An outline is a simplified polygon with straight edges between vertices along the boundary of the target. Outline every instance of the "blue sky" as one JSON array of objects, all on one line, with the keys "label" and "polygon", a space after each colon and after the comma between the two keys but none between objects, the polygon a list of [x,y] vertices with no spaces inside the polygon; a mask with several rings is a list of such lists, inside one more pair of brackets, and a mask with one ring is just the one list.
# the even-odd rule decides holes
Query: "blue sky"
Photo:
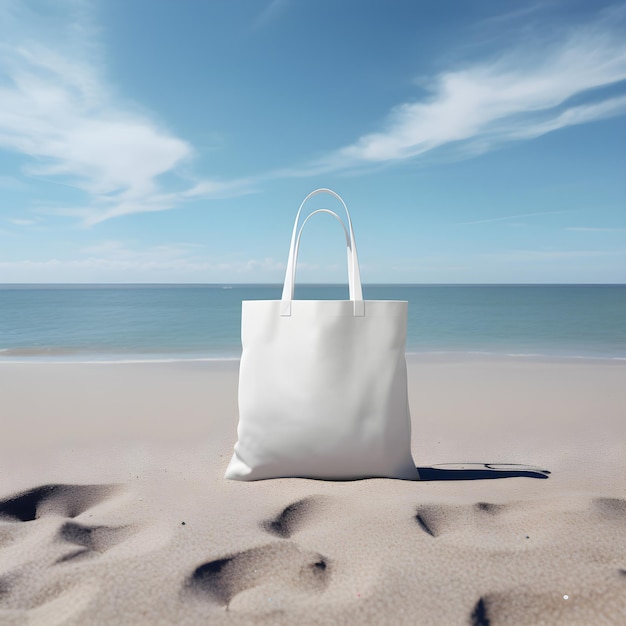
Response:
[{"label": "blue sky", "polygon": [[[282,282],[294,214],[303,196],[317,187],[331,187],[343,196],[351,210],[365,282],[474,283],[626,282],[626,4],[584,0],[552,1],[352,0],[5,0],[0,6],[0,282]],[[338,224],[323,215],[307,224],[297,279],[305,282],[342,282],[345,278],[345,254]],[[332,199],[315,199],[310,208],[338,208]]]}]

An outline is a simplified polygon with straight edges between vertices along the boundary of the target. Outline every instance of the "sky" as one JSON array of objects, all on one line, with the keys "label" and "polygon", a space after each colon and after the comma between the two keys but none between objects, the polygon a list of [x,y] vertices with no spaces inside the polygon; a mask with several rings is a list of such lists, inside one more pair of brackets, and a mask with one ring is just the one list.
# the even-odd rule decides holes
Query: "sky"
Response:
[{"label": "sky", "polygon": [[[339,192],[350,208],[364,283],[626,283],[626,3],[597,0],[507,0],[178,0],[4,0],[0,5],[0,283],[97,283],[278,283],[283,281],[293,221],[301,201],[312,190],[323,186]],[[340,225],[322,213],[308,223],[302,239],[297,282],[345,282],[345,246]],[[330,196],[316,196],[306,208],[342,209]]]}]

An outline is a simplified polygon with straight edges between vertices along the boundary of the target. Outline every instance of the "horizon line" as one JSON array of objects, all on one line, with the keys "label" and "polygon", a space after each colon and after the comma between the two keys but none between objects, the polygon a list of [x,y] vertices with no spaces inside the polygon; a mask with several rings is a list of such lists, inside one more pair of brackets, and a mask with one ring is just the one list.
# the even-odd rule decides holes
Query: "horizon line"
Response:
[{"label": "horizon line", "polygon": [[[8,287],[79,287],[83,286],[100,287],[189,287],[195,286],[206,287],[281,287],[283,282],[256,282],[252,283],[242,282],[4,282],[0,282],[0,289]],[[363,286],[381,287],[388,286],[533,286],[626,286],[626,282],[580,282],[450,282],[362,282]],[[317,287],[342,286],[348,287],[346,282],[300,282],[297,286]]]}]

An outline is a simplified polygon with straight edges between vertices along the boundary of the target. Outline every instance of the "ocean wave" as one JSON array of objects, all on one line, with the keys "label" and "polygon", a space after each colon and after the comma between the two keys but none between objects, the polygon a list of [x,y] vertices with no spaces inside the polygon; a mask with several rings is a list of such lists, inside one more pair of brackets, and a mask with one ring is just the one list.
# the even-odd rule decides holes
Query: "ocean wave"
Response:
[{"label": "ocean wave", "polygon": [[479,359],[481,358],[488,359],[535,360],[546,361],[551,360],[566,361],[573,360],[596,361],[626,361],[626,356],[610,355],[560,354],[559,353],[517,352],[479,351],[474,350],[470,351],[438,350],[427,350],[423,351],[406,351],[407,357],[424,358],[432,357],[468,359],[475,358]]},{"label": "ocean wave", "polygon": [[[191,354],[164,351],[156,352],[109,352],[61,347],[22,347],[20,348],[0,348],[0,364],[31,363],[107,364],[194,363],[231,362],[240,360],[240,352],[230,351],[210,354],[210,352]],[[504,359],[508,360],[569,361],[619,362],[626,361],[626,355],[576,354],[541,352],[466,350],[418,350],[410,349],[405,352],[408,359],[438,359],[445,360],[454,359],[469,360],[476,359],[481,360]]]},{"label": "ocean wave", "polygon": [[59,359],[33,358],[26,359],[14,358],[5,359],[0,357],[0,365],[5,364],[35,364],[100,365],[144,364],[204,363],[233,362],[240,361],[239,357],[225,357],[174,358],[144,358],[110,359],[105,358],[97,359],[85,359],[81,358],[71,359]]}]

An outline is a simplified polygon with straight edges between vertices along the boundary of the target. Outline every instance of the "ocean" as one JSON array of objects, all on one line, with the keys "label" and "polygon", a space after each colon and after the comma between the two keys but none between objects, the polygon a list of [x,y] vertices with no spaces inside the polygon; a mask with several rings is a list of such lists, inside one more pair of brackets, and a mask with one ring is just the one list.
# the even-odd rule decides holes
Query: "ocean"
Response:
[{"label": "ocean", "polygon": [[[113,361],[235,359],[240,355],[240,313],[242,300],[280,299],[281,285],[0,285],[0,361]],[[626,359],[626,285],[363,285],[364,299],[405,300],[409,302],[407,353],[428,354],[480,354],[527,358],[543,357],[601,359]],[[347,299],[347,288],[339,285],[300,285],[296,290],[296,299]]]}]

